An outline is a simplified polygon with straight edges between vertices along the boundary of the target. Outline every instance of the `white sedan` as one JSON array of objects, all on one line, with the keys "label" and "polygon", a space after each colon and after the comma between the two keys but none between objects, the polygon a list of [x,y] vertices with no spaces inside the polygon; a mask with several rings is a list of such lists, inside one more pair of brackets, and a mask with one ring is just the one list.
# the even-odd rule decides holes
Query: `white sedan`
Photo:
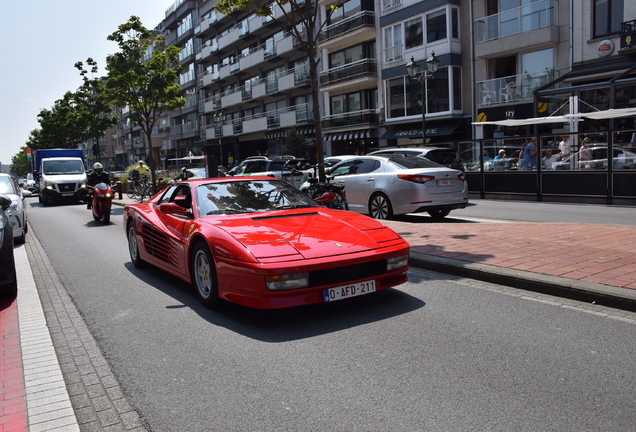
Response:
[{"label": "white sedan", "polygon": [[396,215],[409,213],[428,212],[431,217],[442,218],[448,215],[451,210],[465,208],[468,203],[468,190],[465,174],[461,171],[444,167],[424,158],[404,155],[376,156],[366,155],[344,160],[329,169],[328,175],[334,183],[344,184],[349,210],[367,214],[377,219],[386,219]]},{"label": "white sedan", "polygon": [[24,243],[26,234],[28,230],[28,224],[26,212],[26,207],[24,204],[24,198],[32,195],[29,190],[23,190],[13,178],[9,174],[0,173],[0,194],[5,196],[11,200],[11,204],[6,211],[6,215],[8,216],[10,225],[12,226],[14,238],[16,243]]}]

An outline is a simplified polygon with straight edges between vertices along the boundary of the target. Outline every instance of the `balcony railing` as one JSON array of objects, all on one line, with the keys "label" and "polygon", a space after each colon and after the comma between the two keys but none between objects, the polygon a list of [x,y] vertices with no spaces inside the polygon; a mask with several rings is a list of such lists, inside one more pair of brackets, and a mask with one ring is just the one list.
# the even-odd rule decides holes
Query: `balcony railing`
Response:
[{"label": "balcony railing", "polygon": [[342,21],[340,21],[325,28],[325,29],[320,36],[320,42],[324,42],[334,38],[339,37],[347,33],[360,28],[367,27],[374,28],[375,26],[374,12],[370,11],[361,11],[355,15]]},{"label": "balcony railing", "polygon": [[507,104],[521,102],[532,102],[534,98],[533,91],[547,84],[560,76],[558,70],[546,70],[542,72],[527,73],[477,82],[475,86],[477,106],[482,107],[492,105]]},{"label": "balcony railing", "polygon": [[369,109],[367,110],[363,110],[344,113],[327,116],[323,117],[323,125],[324,129],[331,128],[364,124],[371,125],[379,125],[379,112],[375,109]]},{"label": "balcony railing", "polygon": [[476,42],[478,43],[526,32],[553,25],[557,25],[558,21],[558,0],[541,0],[533,3],[475,20],[476,38]]},{"label": "balcony railing", "polygon": [[[232,135],[238,135],[244,133],[252,133],[266,130],[270,128],[289,127],[314,120],[309,104],[300,104],[298,105],[246,116],[240,118],[225,121],[222,125],[212,124],[205,126],[206,130],[214,129],[214,133],[213,137],[217,138],[222,135],[222,129],[223,125],[231,125]],[[206,135],[212,138],[212,132]]]},{"label": "balcony railing", "polygon": [[377,64],[375,59],[364,59],[341,66],[330,69],[320,74],[320,85],[333,84],[348,80],[355,79],[366,76],[377,76]]}]

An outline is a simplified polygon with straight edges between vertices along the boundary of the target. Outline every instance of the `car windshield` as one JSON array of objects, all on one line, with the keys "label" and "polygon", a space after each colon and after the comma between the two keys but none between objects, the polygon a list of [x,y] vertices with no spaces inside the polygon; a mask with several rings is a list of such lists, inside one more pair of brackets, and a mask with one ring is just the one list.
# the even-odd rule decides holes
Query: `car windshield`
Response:
[{"label": "car windshield", "polygon": [[52,160],[44,162],[43,167],[43,173],[47,175],[58,175],[75,174],[79,174],[84,173],[84,168],[82,162],[79,160]]},{"label": "car windshield", "polygon": [[432,150],[428,152],[425,157],[437,163],[444,165],[448,165],[454,162],[459,162],[459,158],[457,152],[451,149],[447,150]]},{"label": "car windshield", "polygon": [[246,181],[235,181],[210,183],[198,186],[196,192],[198,211],[201,216],[257,212],[319,206],[316,202],[303,193],[284,182],[261,180],[255,181],[250,180]]},{"label": "car windshield", "polygon": [[419,168],[440,168],[440,165],[428,159],[420,157],[414,156],[392,156],[388,158],[390,162],[396,165],[400,168],[408,169]]},{"label": "car windshield", "polygon": [[0,176],[0,194],[16,194],[16,192],[13,186],[12,180],[10,177],[4,176]]}]

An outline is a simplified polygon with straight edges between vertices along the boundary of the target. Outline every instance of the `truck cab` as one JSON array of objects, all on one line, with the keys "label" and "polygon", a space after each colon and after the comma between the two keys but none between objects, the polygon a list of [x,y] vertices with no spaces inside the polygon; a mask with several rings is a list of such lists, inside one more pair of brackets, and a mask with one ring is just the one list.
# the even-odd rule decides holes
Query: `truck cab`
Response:
[{"label": "truck cab", "polygon": [[37,180],[39,188],[39,202],[46,206],[63,201],[77,201],[85,199],[87,178],[84,166],[83,155],[76,150],[66,149],[52,149],[48,150],[37,150],[36,155],[37,167],[40,169],[36,173]]}]

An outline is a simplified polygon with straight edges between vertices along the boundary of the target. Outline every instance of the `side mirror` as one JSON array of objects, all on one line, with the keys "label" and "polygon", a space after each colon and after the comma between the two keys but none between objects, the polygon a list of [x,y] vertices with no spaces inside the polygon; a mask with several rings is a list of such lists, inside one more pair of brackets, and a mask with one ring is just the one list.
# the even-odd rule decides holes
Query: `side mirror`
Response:
[{"label": "side mirror", "polygon": [[164,203],[160,204],[159,209],[161,213],[166,214],[171,214],[186,215],[190,212],[185,208],[178,205],[173,202],[170,203]]},{"label": "side mirror", "polygon": [[27,190],[22,190],[22,196],[25,197],[30,197],[32,194],[32,192]]},{"label": "side mirror", "polygon": [[10,206],[12,202],[8,197],[4,196],[0,196],[0,206],[3,210],[7,210]]}]

